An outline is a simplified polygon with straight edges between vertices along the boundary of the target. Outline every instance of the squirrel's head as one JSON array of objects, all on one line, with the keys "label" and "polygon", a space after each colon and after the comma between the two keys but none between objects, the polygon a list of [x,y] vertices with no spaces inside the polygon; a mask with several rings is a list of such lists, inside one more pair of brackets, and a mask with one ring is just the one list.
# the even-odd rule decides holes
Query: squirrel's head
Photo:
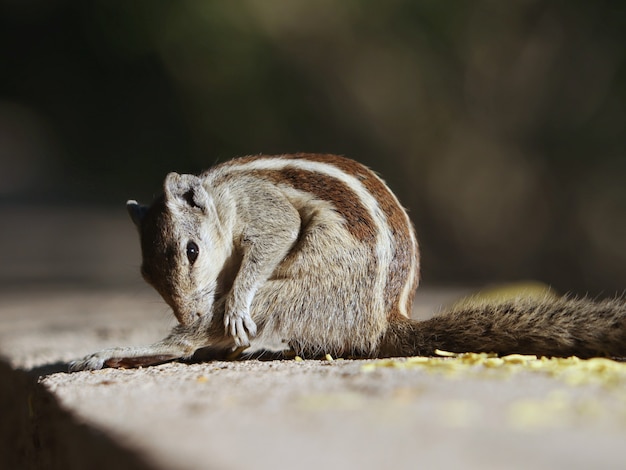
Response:
[{"label": "squirrel's head", "polygon": [[210,313],[216,290],[216,276],[213,271],[221,264],[219,260],[223,241],[213,201],[197,176],[169,173],[165,180],[163,194],[154,201],[151,206],[141,205],[132,199],[127,202],[127,209],[139,232],[142,251],[142,261],[141,272],[145,280],[154,287],[171,307],[180,323],[187,324],[199,317]]}]

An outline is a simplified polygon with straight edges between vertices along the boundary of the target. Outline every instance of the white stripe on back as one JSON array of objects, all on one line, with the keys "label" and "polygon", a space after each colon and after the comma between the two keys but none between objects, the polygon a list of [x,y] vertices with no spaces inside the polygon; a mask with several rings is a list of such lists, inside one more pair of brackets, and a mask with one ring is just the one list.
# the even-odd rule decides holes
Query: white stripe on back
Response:
[{"label": "white stripe on back", "polygon": [[[300,170],[314,172],[337,179],[355,193],[371,216],[376,228],[375,252],[378,259],[375,286],[375,298],[381,309],[385,309],[385,289],[388,277],[388,270],[391,264],[395,243],[385,215],[382,210],[377,200],[357,178],[343,171],[332,164],[302,159],[295,159],[266,157],[240,163],[236,163],[217,168],[215,173],[210,171],[206,176],[210,177],[235,171],[273,170],[278,171],[291,167]],[[408,281],[403,290],[403,297],[407,298],[410,285]],[[402,310],[406,309],[406,303],[399,305]]]}]

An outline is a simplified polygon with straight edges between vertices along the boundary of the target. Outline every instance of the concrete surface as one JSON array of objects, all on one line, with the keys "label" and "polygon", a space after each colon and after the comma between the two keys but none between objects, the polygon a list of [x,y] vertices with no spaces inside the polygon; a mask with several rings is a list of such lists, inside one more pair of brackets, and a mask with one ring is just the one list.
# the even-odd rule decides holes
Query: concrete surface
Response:
[{"label": "concrete surface", "polygon": [[[91,291],[82,287],[78,289],[53,288],[32,292],[4,292],[0,299],[0,411],[0,468],[122,468],[157,469],[384,468],[553,469],[626,468],[623,446],[626,435],[626,401],[623,382],[610,387],[595,383],[572,386],[553,376],[529,372],[509,376],[469,373],[448,375],[423,369],[377,368],[368,372],[363,366],[369,361],[259,361],[172,363],[141,369],[64,373],[67,361],[104,347],[154,341],[173,324],[166,307],[149,289]],[[418,294],[416,315],[425,316],[459,295],[459,291],[425,289]]]},{"label": "concrete surface", "polygon": [[[166,333],[174,321],[160,298],[139,280],[139,248],[135,230],[127,218],[121,201],[119,210],[52,207],[0,207],[0,469],[144,469],[347,468],[373,469],[384,468],[494,468],[626,468],[622,450],[626,429],[626,378],[607,383],[585,383],[574,386],[544,373],[486,374],[481,369],[452,375],[421,368],[363,368],[369,361],[267,361],[172,363],[144,369],[65,373],[68,361],[105,347],[153,342]],[[420,288],[415,316],[424,318],[465,292],[458,290]]]}]

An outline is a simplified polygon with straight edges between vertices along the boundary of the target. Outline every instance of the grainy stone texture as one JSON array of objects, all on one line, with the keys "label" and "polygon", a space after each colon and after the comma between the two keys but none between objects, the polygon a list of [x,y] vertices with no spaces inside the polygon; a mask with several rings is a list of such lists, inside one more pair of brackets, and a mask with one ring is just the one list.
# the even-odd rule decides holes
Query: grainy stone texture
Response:
[{"label": "grainy stone texture", "polygon": [[[38,293],[5,293],[0,301],[0,353],[5,360],[0,369],[0,397],[2,409],[0,447],[4,468],[87,468],[234,469],[257,468],[483,468],[620,468],[626,463],[622,448],[626,433],[626,414],[623,393],[593,385],[571,386],[543,374],[524,373],[507,377],[473,374],[449,377],[419,369],[382,368],[367,372],[362,367],[367,361],[250,361],[165,364],[137,370],[106,370],[65,374],[66,361],[104,347],[147,342],[160,338],[172,324],[167,309],[152,291],[78,291],[56,289]],[[428,316],[437,306],[460,295],[457,291],[424,290],[418,295],[416,316]],[[547,403],[556,395],[567,398],[564,410],[547,407],[545,419],[519,419],[519,403]]]}]

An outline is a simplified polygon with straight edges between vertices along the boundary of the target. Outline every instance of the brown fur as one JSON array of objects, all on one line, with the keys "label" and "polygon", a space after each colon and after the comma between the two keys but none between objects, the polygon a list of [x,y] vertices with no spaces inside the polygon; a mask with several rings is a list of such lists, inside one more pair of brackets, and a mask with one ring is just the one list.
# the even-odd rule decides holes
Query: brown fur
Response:
[{"label": "brown fur", "polygon": [[[363,166],[352,160],[328,154],[297,154],[293,157],[332,164],[343,170],[347,173],[357,175],[362,183],[379,202],[382,210],[386,217],[389,227],[393,233],[396,245],[394,257],[389,272],[389,279],[387,285],[387,290],[390,294],[388,297],[387,308],[390,317],[400,315],[400,293],[406,281],[406,273],[412,263],[419,263],[419,254],[412,246],[410,234],[414,229],[408,220],[402,207],[395,196],[382,180],[370,171],[365,171]],[[413,295],[419,283],[419,267],[418,275],[414,280],[406,307],[406,311],[410,313],[413,300]]]},{"label": "brown fur", "polygon": [[[587,299],[520,299],[504,302],[466,304],[422,322],[407,319],[419,279],[419,254],[414,230],[403,207],[382,180],[368,168],[352,160],[332,155],[300,154],[294,155],[245,157],[220,164],[200,176],[169,174],[164,182],[164,194],[148,208],[129,200],[128,209],[140,233],[143,258],[142,273],[172,308],[180,323],[167,338],[149,346],[109,349],[88,356],[71,364],[71,370],[96,369],[105,365],[134,367],[192,355],[198,349],[228,350],[249,344],[250,338],[283,340],[299,354],[311,357],[327,353],[337,356],[379,357],[435,354],[436,349],[461,352],[521,353],[554,356],[626,356],[626,307],[623,300],[592,301]],[[191,242],[199,254],[195,260],[187,252]]]},{"label": "brown fur", "polygon": [[[221,164],[222,166],[237,165],[265,158],[301,159],[333,165],[351,175],[355,175],[373,196],[377,199],[386,218],[388,226],[394,235],[395,247],[395,254],[390,267],[387,288],[389,294],[386,299],[387,312],[390,317],[401,316],[400,293],[406,281],[406,274],[413,263],[418,263],[418,274],[412,282],[411,291],[403,310],[410,313],[414,293],[418,286],[419,280],[419,254],[411,241],[411,234],[414,230],[403,209],[395,196],[382,180],[371,171],[356,161],[335,155],[329,154],[319,154],[299,153],[290,155],[268,156],[261,155],[237,158]],[[358,209],[358,201],[341,201],[343,197],[354,198],[349,192],[330,190],[335,185],[329,185],[327,190],[322,186],[314,185],[308,189],[319,197],[333,202],[341,214],[345,216],[351,231],[360,239],[371,236],[371,225],[369,230],[363,226],[372,223],[368,216],[363,216],[363,211]],[[266,171],[266,176],[278,181],[291,184],[302,188],[303,181],[298,181],[302,174],[295,175],[292,170],[284,175],[285,179],[276,173],[272,176]],[[346,204],[357,205],[357,212],[353,208]]]},{"label": "brown fur", "polygon": [[435,349],[456,352],[491,352],[503,355],[515,353],[543,356],[577,356],[584,357],[603,356],[626,357],[626,305],[622,299],[594,301],[588,299],[548,298],[542,300],[527,298],[521,298],[504,302],[488,303],[481,302],[474,305],[464,305],[425,321],[418,322],[404,319],[391,322],[381,342],[378,356],[434,355]]},{"label": "brown fur", "polygon": [[290,168],[278,171],[253,171],[249,174],[280,184],[288,185],[298,190],[313,194],[316,198],[330,202],[339,215],[346,221],[346,227],[350,234],[362,243],[371,244],[375,235],[373,228],[373,222],[369,214],[357,197],[346,185],[335,179],[295,169]]}]

